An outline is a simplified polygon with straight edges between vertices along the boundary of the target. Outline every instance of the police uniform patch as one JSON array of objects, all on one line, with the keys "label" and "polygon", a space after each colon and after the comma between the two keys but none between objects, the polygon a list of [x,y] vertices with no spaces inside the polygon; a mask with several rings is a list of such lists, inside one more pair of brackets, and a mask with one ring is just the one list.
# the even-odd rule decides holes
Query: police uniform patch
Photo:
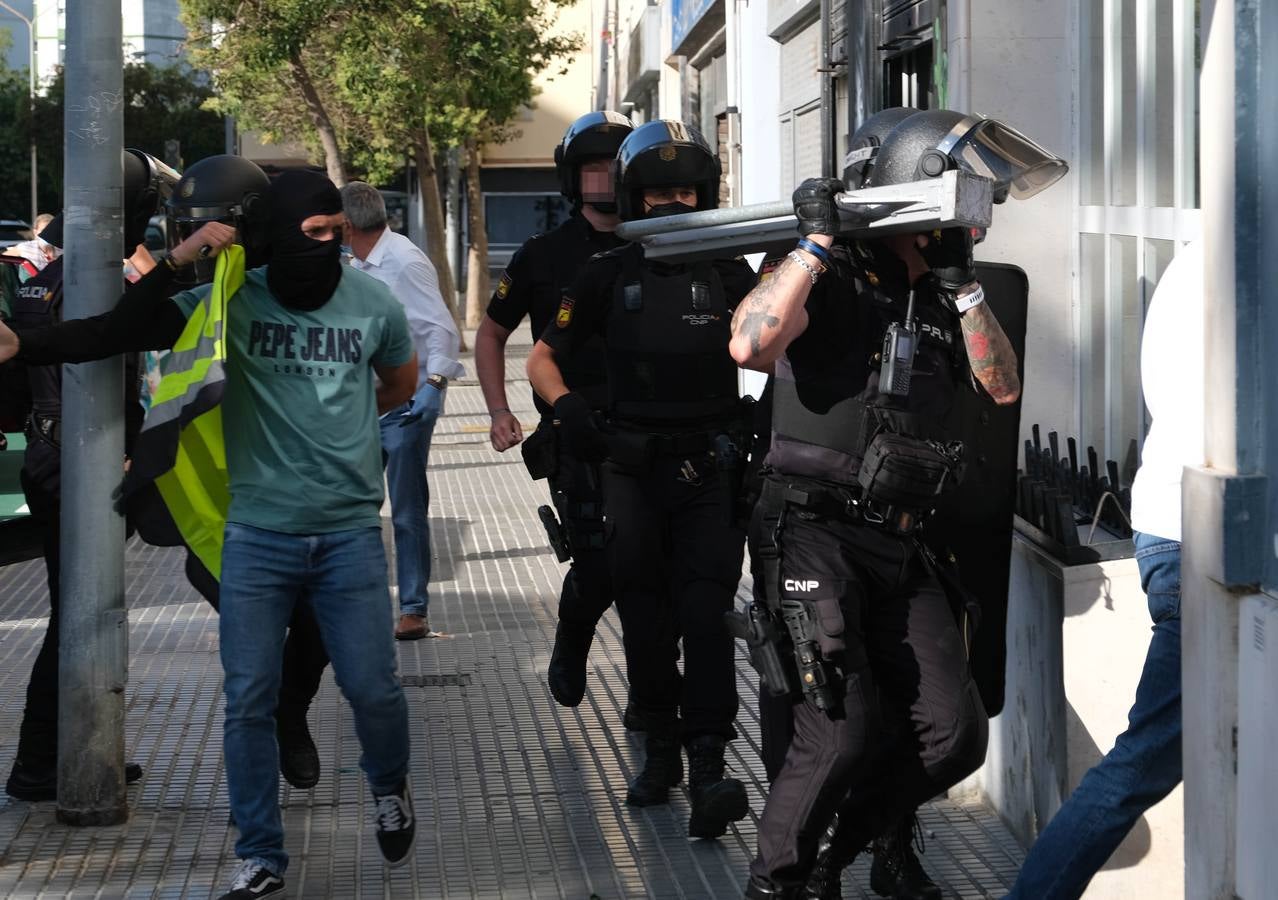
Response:
[{"label": "police uniform patch", "polygon": [[502,273],[495,292],[498,299],[505,299],[508,294],[513,282],[507,271]]},{"label": "police uniform patch", "polygon": [[556,326],[561,329],[566,328],[570,324],[575,303],[573,299],[569,297],[563,297],[555,320]]},{"label": "police uniform patch", "polygon": [[658,154],[660,159],[665,162],[673,162],[677,156],[677,152],[676,148],[668,146],[664,146],[659,149]]}]

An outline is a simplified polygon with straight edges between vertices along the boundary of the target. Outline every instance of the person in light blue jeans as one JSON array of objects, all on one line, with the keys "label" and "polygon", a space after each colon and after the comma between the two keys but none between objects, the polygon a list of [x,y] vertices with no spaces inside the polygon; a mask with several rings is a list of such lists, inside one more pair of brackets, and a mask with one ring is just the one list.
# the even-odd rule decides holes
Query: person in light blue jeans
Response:
[{"label": "person in light blue jeans", "polygon": [[379,526],[321,534],[295,535],[228,522],[223,551],[220,634],[221,659],[225,674],[226,714],[224,744],[231,811],[239,832],[235,850],[240,860],[255,861],[273,873],[284,873],[288,862],[278,798],[279,773],[274,714],[281,677],[282,639],[296,603],[311,603],[331,660],[335,679],[352,708],[356,730],[363,752],[360,763],[375,796],[392,795],[406,779],[409,762],[407,707],[397,676],[392,634],[387,627],[390,613],[385,556]]},{"label": "person in light blue jeans", "polygon": [[431,575],[431,548],[428,512],[429,500],[427,465],[430,446],[436,423],[442,412],[445,388],[426,383],[421,386],[411,401],[390,411],[379,420],[382,445],[385,455],[388,493],[390,497],[395,545],[397,586],[401,615],[421,616],[423,628],[428,629],[429,582]]},{"label": "person in light blue jeans", "polygon": [[1136,557],[1153,624],[1153,634],[1126,730],[1118,737],[1113,749],[1088,773],[1036,841],[1007,900],[1070,900],[1081,897],[1086,887],[1142,815],[1171,792],[1182,780],[1182,747],[1180,573],[1181,543],[1137,532],[1134,536]]}]

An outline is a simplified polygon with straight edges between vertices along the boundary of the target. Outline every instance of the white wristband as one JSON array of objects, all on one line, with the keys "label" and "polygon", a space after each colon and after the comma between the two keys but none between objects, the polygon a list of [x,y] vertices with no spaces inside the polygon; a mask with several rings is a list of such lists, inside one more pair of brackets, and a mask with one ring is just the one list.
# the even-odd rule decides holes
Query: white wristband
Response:
[{"label": "white wristband", "polygon": [[983,303],[985,298],[983,287],[978,284],[974,291],[964,296],[960,297],[956,295],[954,301],[954,305],[957,311],[960,315],[977,306]]}]

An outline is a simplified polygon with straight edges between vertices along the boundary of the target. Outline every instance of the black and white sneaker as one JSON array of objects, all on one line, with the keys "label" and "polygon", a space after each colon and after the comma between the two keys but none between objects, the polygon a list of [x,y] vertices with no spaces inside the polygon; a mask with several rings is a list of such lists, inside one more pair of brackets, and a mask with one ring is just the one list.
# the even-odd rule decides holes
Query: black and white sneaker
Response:
[{"label": "black and white sneaker", "polygon": [[258,900],[258,898],[284,895],[285,884],[282,878],[255,860],[245,860],[240,865],[233,878],[230,890],[220,896],[217,900]]},{"label": "black and white sneaker", "polygon": [[393,868],[403,865],[410,858],[415,839],[416,824],[410,789],[406,779],[395,793],[383,795],[374,794],[375,807],[376,836],[380,851],[387,864]]}]

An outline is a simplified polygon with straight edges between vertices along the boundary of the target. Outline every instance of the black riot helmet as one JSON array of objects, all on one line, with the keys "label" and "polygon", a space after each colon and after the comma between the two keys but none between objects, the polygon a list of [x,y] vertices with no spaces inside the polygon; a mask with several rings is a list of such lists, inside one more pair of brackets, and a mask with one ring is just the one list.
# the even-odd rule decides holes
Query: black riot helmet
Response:
[{"label": "black riot helmet", "polygon": [[[122,258],[131,256],[138,245],[144,243],[149,219],[158,213],[180,179],[180,174],[161,161],[138,149],[128,148],[122,152],[123,179],[122,212],[124,230]],[[41,231],[40,238],[53,246],[63,247],[63,215],[58,215]]]},{"label": "black riot helmet", "polygon": [[[251,161],[235,155],[216,155],[203,159],[187,168],[167,202],[168,242],[170,250],[208,222],[219,221],[235,226],[239,232],[239,241],[245,246],[249,268],[263,263],[266,249],[266,229],[269,223],[269,178],[263,170]],[[198,260],[189,270],[194,274],[180,273],[187,282],[202,283],[212,280],[216,260]]]},{"label": "black riot helmet", "polygon": [[602,212],[615,212],[615,200],[592,200],[582,196],[580,176],[582,163],[603,159],[614,160],[625,138],[634,130],[632,122],[622,114],[607,110],[590,112],[576,119],[568,128],[560,144],[556,147],[554,155],[561,194],[578,209],[585,201]]},{"label": "black riot helmet", "polygon": [[873,168],[876,155],[885,138],[900,122],[919,111],[911,107],[891,107],[873,114],[860,125],[850,138],[848,152],[845,157],[842,178],[847,190],[853,191],[864,187]]},{"label": "black riot helmet", "polygon": [[622,144],[617,157],[616,194],[620,219],[629,220],[644,218],[643,190],[687,185],[697,189],[697,211],[713,209],[718,206],[721,165],[717,156],[697,129],[682,122],[673,120],[654,120],[638,127]]},{"label": "black riot helmet", "polygon": [[1067,164],[1015,129],[996,120],[947,110],[926,110],[902,120],[883,142],[866,186],[876,187],[940,177],[947,170],[960,169],[992,180],[994,202],[1004,202],[1009,194],[1018,199],[1027,199],[1059,180],[1068,170]]}]

